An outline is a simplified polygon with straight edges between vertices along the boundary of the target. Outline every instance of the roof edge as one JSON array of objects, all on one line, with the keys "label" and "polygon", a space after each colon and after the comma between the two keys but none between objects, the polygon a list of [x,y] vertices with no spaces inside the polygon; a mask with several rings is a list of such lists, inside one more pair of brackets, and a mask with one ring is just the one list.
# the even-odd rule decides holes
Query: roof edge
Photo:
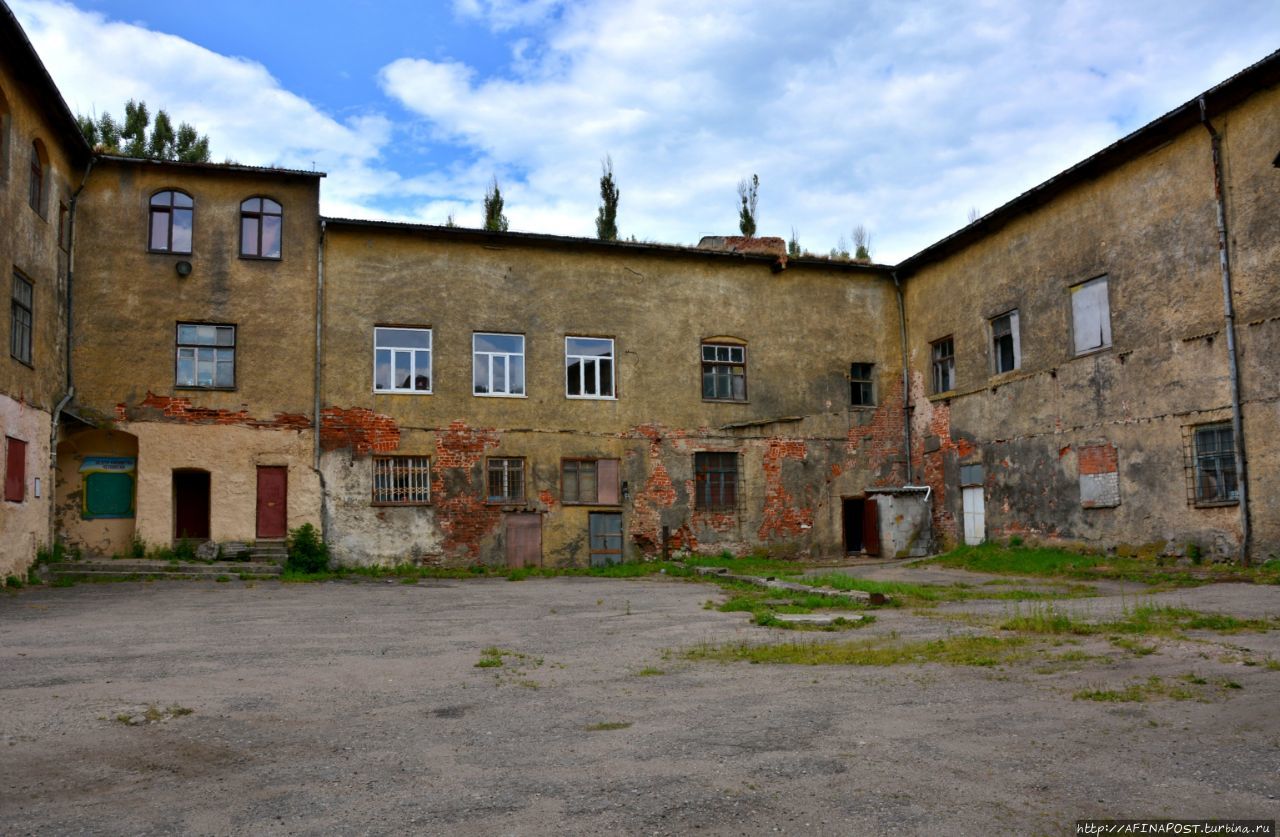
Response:
[{"label": "roof edge", "polygon": [[325,172],[290,169],[270,166],[257,166],[235,163],[211,163],[189,162],[146,157],[138,158],[116,154],[96,153],[95,157],[99,160],[128,165],[149,165],[190,170],[217,171],[232,171],[250,173],[257,175],[273,175],[300,177],[321,178],[328,176]]},{"label": "roof edge", "polygon": [[60,125],[64,140],[68,141],[72,152],[86,159],[93,155],[92,149],[78,126],[76,119],[42,60],[27,36],[25,30],[5,0],[0,0],[0,41],[11,39],[16,40],[18,49],[26,54],[15,56],[16,64],[29,63],[35,71],[33,82],[54,104],[51,120]]}]

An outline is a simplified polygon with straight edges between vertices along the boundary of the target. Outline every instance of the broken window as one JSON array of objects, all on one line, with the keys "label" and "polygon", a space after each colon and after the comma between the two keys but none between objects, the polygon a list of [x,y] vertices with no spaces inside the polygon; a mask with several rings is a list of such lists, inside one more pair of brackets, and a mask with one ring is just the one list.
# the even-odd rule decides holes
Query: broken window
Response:
[{"label": "broken window", "polygon": [[738,497],[738,454],[734,452],[700,452],[695,454],[695,486],[696,492],[695,507],[702,510],[732,510],[736,508]]},{"label": "broken window", "polygon": [[993,372],[997,374],[1013,371],[1019,368],[1021,363],[1020,350],[1019,316],[1017,309],[994,318],[990,321],[992,341]]},{"label": "broken window", "polygon": [[705,400],[746,401],[745,366],[745,345],[705,343],[701,347],[702,373],[702,395]]},{"label": "broken window", "polygon": [[373,458],[373,487],[372,502],[376,505],[417,505],[428,504],[430,497],[430,459],[424,456],[378,456]]},{"label": "broken window", "polygon": [[488,396],[525,396],[524,348],[525,340],[523,335],[493,333],[474,333],[473,338],[473,394]]},{"label": "broken window", "polygon": [[235,325],[179,323],[177,327],[177,341],[176,386],[183,387],[230,389],[235,387]]},{"label": "broken window", "polygon": [[243,201],[241,205],[241,233],[240,256],[248,258],[281,259],[282,208],[279,203],[269,198],[255,197]]},{"label": "broken window", "polygon": [[524,498],[524,460],[520,458],[489,458],[487,466],[488,488],[488,501],[493,502],[521,502]]},{"label": "broken window", "polygon": [[614,340],[607,338],[566,337],[566,395],[570,398],[615,398],[614,379]]},{"label": "broken window", "polygon": [[32,143],[30,162],[29,199],[29,206],[43,217],[43,202],[45,186],[45,167],[44,156],[39,139]]},{"label": "broken window", "polygon": [[1108,277],[1101,276],[1070,288],[1072,303],[1074,347],[1076,355],[1111,346],[1111,330],[1108,295]]},{"label": "broken window", "polygon": [[562,502],[569,504],[583,504],[616,505],[619,501],[619,459],[564,459],[562,463]]},{"label": "broken window", "polygon": [[852,406],[874,406],[873,373],[874,364],[868,363],[852,363],[850,374],[850,402]]},{"label": "broken window", "polygon": [[6,501],[15,502],[21,502],[25,501],[26,442],[12,437],[5,437],[6,451],[4,493]]},{"label": "broken window", "polygon": [[10,346],[11,356],[24,364],[31,365],[33,361],[32,354],[33,314],[33,284],[18,274],[14,272],[11,299],[11,315]]},{"label": "broken window", "polygon": [[949,336],[931,343],[932,375],[933,393],[938,394],[951,391],[955,385],[954,356],[953,338]]},{"label": "broken window", "polygon": [[1194,427],[1193,452],[1194,503],[1198,505],[1226,504],[1239,502],[1239,490],[1237,478],[1233,427],[1230,422],[1225,422]]},{"label": "broken window", "polygon": [[174,189],[155,193],[150,200],[148,249],[153,252],[188,254],[192,253],[193,210],[194,202],[190,196]]},{"label": "broken window", "polygon": [[430,394],[432,390],[432,330],[427,328],[375,327],[375,366],[374,390],[380,392],[393,392]]}]

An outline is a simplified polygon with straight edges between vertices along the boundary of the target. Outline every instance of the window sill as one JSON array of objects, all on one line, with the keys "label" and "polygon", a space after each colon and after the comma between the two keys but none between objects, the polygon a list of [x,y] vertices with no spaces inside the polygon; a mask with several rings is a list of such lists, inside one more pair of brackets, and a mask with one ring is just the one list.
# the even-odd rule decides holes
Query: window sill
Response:
[{"label": "window sill", "polygon": [[736,399],[718,399],[702,398],[703,403],[732,404],[750,404],[750,400],[744,399],[740,400]]},{"label": "window sill", "polygon": [[22,359],[12,355],[10,359],[34,371],[35,368],[32,362],[22,360]]},{"label": "window sill", "polygon": [[377,508],[417,508],[432,507],[431,501],[419,502],[385,502],[371,501],[370,506]]},{"label": "window sill", "polygon": [[928,400],[931,402],[947,401],[955,397],[958,394],[956,389],[952,389],[945,392],[932,394],[928,395]]},{"label": "window sill", "polygon": [[1202,509],[1213,508],[1223,508],[1236,506],[1240,505],[1238,500],[1224,500],[1220,501],[1196,501],[1192,504],[1194,508]]},{"label": "window sill", "polygon": [[433,395],[433,390],[413,390],[391,389],[374,389],[371,394],[378,395]]},{"label": "window sill", "polygon": [[260,256],[256,255],[240,254],[239,259],[247,261],[276,262],[281,262],[283,257],[277,256]]},{"label": "window sill", "polygon": [[184,391],[205,391],[228,392],[234,392],[238,389],[235,386],[227,387],[205,386],[195,385],[187,385],[175,384],[174,389]]},{"label": "window sill", "polygon": [[591,508],[618,509],[622,508],[622,503],[608,504],[597,502],[573,501],[568,501],[562,500],[561,505],[566,507],[583,508]]},{"label": "window sill", "polygon": [[493,498],[491,497],[486,499],[486,504],[490,506],[495,506],[516,507],[523,508],[527,505],[527,501],[523,498]]},{"label": "window sill", "polygon": [[1084,357],[1097,354],[1111,350],[1113,348],[1113,344],[1109,344],[1077,352],[1072,356],[1076,358]]},{"label": "window sill", "polygon": [[173,256],[185,256],[189,257],[192,255],[192,251],[180,251],[164,250],[148,249],[146,252],[150,255]]},{"label": "window sill", "polygon": [[1016,378],[1021,371],[1021,367],[1019,366],[1013,369],[1000,372],[993,372],[990,376],[988,382],[990,386],[1000,385]]},{"label": "window sill", "polygon": [[479,393],[473,392],[473,397],[492,398],[505,398],[524,399],[529,398],[527,394],[488,393]]},{"label": "window sill", "polygon": [[593,401],[618,401],[617,396],[602,396],[580,395],[572,395],[566,394],[566,400]]},{"label": "window sill", "polygon": [[693,511],[701,513],[730,514],[738,514],[738,507],[711,508],[703,507],[698,507]]},{"label": "window sill", "polygon": [[874,404],[855,404],[851,405],[848,405],[848,409],[858,411],[871,411],[876,409],[878,405]]}]

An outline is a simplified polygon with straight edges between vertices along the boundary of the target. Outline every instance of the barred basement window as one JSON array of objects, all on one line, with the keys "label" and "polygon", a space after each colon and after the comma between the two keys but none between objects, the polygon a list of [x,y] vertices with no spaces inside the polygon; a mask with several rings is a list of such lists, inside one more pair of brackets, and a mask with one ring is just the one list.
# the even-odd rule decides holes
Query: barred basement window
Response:
[{"label": "barred basement window", "polygon": [[430,503],[430,457],[416,456],[384,456],[373,458],[373,494],[372,501],[374,505],[420,505]]},{"label": "barred basement window", "polygon": [[1184,428],[1188,467],[1188,499],[1194,505],[1203,506],[1236,504],[1239,500],[1239,489],[1236,469],[1234,433],[1230,422],[1212,424]]},{"label": "barred basement window", "polygon": [[490,458],[488,462],[487,470],[488,482],[488,501],[493,502],[522,502],[524,498],[524,460],[519,458]]}]

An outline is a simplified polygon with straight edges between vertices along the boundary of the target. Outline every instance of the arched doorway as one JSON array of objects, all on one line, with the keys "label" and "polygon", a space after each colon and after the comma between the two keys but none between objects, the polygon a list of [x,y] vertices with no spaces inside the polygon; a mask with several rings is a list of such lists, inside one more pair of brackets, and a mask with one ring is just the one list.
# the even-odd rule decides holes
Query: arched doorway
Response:
[{"label": "arched doorway", "polygon": [[67,436],[58,442],[55,493],[57,500],[59,537],[69,548],[78,549],[87,555],[130,555],[136,531],[136,485],[138,470],[138,439],[133,434],[118,430],[88,429]]}]

